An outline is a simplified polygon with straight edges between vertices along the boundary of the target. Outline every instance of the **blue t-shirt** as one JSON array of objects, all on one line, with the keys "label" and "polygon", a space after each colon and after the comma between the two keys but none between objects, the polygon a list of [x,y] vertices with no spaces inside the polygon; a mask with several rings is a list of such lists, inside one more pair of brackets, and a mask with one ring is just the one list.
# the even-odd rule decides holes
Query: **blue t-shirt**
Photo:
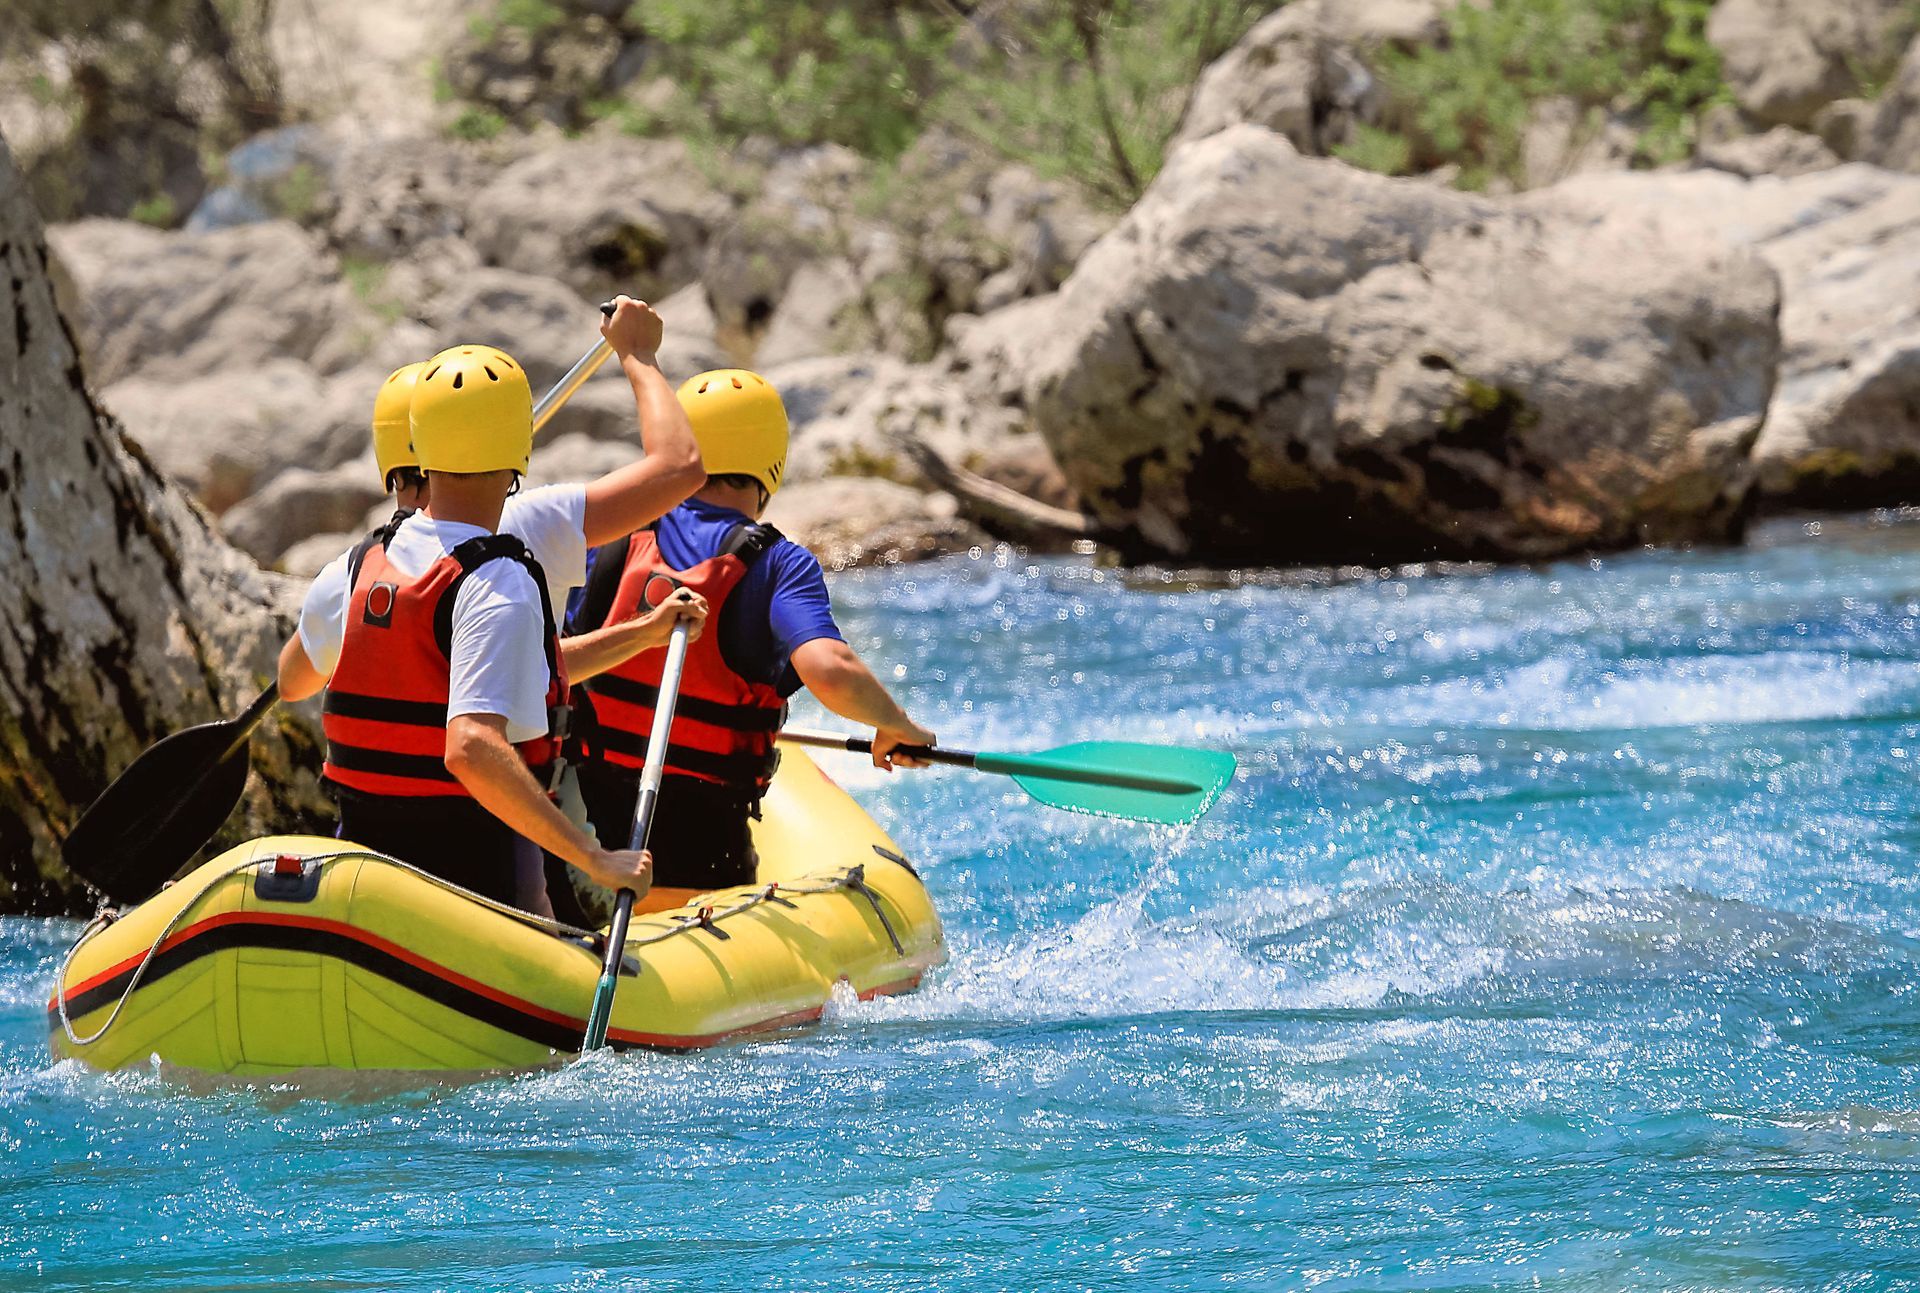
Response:
[{"label": "blue t-shirt", "polygon": [[[791,664],[792,653],[806,642],[820,638],[844,641],[833,618],[824,575],[817,558],[805,548],[783,537],[754,560],[723,606],[717,629],[721,655],[728,667],[751,682],[772,685],[785,697],[803,685]],[[734,528],[750,520],[744,513],[693,498],[660,519],[655,531],[663,560],[672,568],[686,570],[717,554]],[[577,588],[568,601],[569,632],[585,590]],[[602,551],[596,548],[587,558],[589,576]]]}]

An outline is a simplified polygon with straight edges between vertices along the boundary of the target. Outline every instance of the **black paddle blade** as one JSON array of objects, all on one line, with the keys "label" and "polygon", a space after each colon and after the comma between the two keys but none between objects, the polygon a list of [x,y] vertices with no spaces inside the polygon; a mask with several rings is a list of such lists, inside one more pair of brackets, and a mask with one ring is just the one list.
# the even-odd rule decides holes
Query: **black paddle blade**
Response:
[{"label": "black paddle blade", "polygon": [[116,902],[128,905],[148,898],[213,838],[242,797],[249,768],[249,752],[242,718],[190,728],[167,737],[144,752],[94,801],[64,841],[61,854],[68,869]]}]

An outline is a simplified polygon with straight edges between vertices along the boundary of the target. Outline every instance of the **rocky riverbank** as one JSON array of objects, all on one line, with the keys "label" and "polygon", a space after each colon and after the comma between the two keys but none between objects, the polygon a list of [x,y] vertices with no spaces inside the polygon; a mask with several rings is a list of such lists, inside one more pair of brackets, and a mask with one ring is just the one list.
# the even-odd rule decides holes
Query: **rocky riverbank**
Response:
[{"label": "rocky riverbank", "polygon": [[[845,561],[903,559],[1001,539],[1046,546],[1095,537],[1125,558],[1256,564],[1541,556],[1649,542],[1734,539],[1757,510],[1912,502],[1920,485],[1920,366],[1913,362],[1920,232],[1920,153],[1907,147],[1911,15],[1883,0],[1719,0],[1701,32],[1725,89],[1689,121],[1691,155],[1651,170],[1646,118],[1558,101],[1532,103],[1518,169],[1462,194],[1453,162],[1405,179],[1373,174],[1363,144],[1392,129],[1416,144],[1433,122],[1407,112],[1406,67],[1492,41],[1511,0],[1483,5],[1477,28],[1443,0],[1296,1],[1261,21],[1198,77],[1161,172],[1127,211],[936,128],[889,161],[836,144],[700,146],[560,113],[553,44],[513,45],[499,30],[460,54],[458,84],[524,128],[454,139],[401,51],[415,28],[341,21],[339,41],[386,41],[366,75],[377,115],[290,71],[311,120],[251,136],[177,229],[94,217],[51,230],[94,383],[158,466],[192,489],[231,540],[262,563],[304,574],[380,507],[363,428],[371,392],[387,369],[462,337],[497,339],[547,381],[592,342],[591,303],[618,289],[655,299],[669,322],[669,375],[732,362],[760,367],[787,393],[796,420],[793,477],[775,518]],[[623,386],[610,373],[581,392],[536,459],[543,479],[579,477],[621,460],[633,441]],[[605,78],[643,37],[611,20],[574,31]]]}]

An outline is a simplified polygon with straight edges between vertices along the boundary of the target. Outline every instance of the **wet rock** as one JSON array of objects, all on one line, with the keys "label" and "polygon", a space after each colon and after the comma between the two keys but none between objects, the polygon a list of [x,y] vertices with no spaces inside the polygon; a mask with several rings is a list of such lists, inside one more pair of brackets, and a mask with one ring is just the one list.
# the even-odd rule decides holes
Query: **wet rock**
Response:
[{"label": "wet rock", "polygon": [[1777,278],[1759,259],[1699,232],[1655,240],[1644,230],[1580,228],[1545,206],[1489,201],[1303,157],[1277,134],[1239,125],[1178,150],[1142,202],[1084,258],[1061,292],[990,316],[960,339],[960,361],[988,399],[1011,383],[1086,507],[1137,554],[1251,562],[1382,562],[1437,556],[1544,557],[1585,549],[1737,535],[1749,479],[1746,456],[1761,425],[1779,352]]},{"label": "wet rock", "polygon": [[992,542],[982,530],[959,517],[958,502],[948,494],[925,492],[888,480],[838,478],[797,483],[783,488],[774,498],[764,519],[791,538],[812,550],[829,569],[917,560],[966,550]]},{"label": "wet rock", "polygon": [[1863,76],[1890,65],[1914,29],[1913,8],[1902,0],[1719,0],[1708,19],[1707,36],[1720,54],[1723,73],[1742,109],[1764,123],[1809,128],[1824,105],[1860,94]]},{"label": "wet rock", "polygon": [[[271,675],[293,595],[217,537],[198,508],[129,441],[89,396],[73,332],[55,305],[42,233],[9,150],[0,145],[0,414],[0,649],[0,911],[75,912],[92,905],[59,859],[59,842],[94,796],[137,754],[162,735],[236,712]],[[304,717],[282,709],[268,718],[253,745],[255,777],[221,844],[267,828],[296,826],[323,810],[314,777],[316,732]]]}]

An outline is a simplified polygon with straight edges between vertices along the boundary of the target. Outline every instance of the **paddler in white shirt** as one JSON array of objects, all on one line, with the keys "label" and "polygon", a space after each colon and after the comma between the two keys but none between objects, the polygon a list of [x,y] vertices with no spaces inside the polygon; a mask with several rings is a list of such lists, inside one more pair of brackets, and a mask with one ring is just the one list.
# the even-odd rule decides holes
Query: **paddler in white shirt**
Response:
[{"label": "paddler in white shirt", "polygon": [[[549,604],[559,603],[583,577],[587,547],[651,520],[705,480],[687,419],[660,371],[655,357],[664,326],[646,304],[621,297],[601,328],[633,386],[646,458],[588,484],[551,486],[506,498],[497,529],[521,538],[542,575]],[[316,693],[335,669],[353,616],[349,600],[355,573],[353,554],[345,554],[324,570],[307,597],[298,632],[281,653],[282,694],[294,701]],[[405,553],[412,537],[397,526],[409,509],[426,506],[431,517],[431,476],[450,474],[423,467],[410,430],[412,398],[424,373],[438,370],[431,361],[398,370],[385,384],[376,403],[373,438],[383,482],[395,489],[402,510],[389,541]],[[676,618],[692,619],[697,637],[705,605],[692,595],[657,613],[563,643],[564,662],[573,677],[590,676],[664,640]],[[521,844],[515,899],[524,907],[547,910],[537,850]],[[511,371],[524,389],[525,377],[505,356],[494,372]],[[336,728],[351,720],[329,715]],[[340,778],[329,776],[339,795]],[[342,830],[372,847],[372,841]]]}]

